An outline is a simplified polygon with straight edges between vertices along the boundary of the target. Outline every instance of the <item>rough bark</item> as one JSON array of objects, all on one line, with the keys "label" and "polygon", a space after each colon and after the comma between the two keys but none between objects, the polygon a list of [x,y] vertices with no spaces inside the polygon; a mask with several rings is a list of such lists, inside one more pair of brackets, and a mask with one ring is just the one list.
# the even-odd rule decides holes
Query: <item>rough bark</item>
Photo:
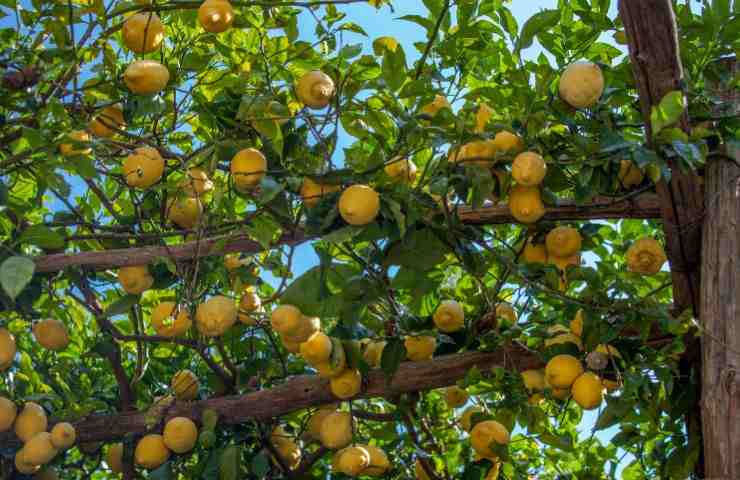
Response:
[{"label": "rough bark", "polygon": [[[259,243],[244,236],[239,237],[221,237],[204,239],[199,242],[189,242],[174,246],[156,246],[40,256],[35,259],[37,272],[52,272],[62,270],[68,267],[85,267],[99,270],[129,265],[149,264],[162,256],[176,261],[235,252],[256,253],[264,249]],[[570,201],[564,201],[556,206],[549,208],[545,216],[545,220],[574,220],[630,218],[656,218],[660,217],[659,200],[654,194],[644,194],[633,198],[624,200],[598,199],[595,203],[579,206]],[[475,209],[461,207],[458,214],[465,223],[474,224],[499,224],[516,223],[505,204]],[[296,234],[283,236],[275,245],[294,245],[312,239],[298,230]]]},{"label": "rough bark", "polygon": [[[494,366],[500,366],[519,371],[531,368],[541,368],[543,363],[537,354],[518,346],[510,346],[491,353],[471,352],[440,357],[427,361],[402,363],[389,384],[381,370],[372,370],[366,378],[363,391],[354,398],[392,397],[400,394],[449,386],[464,377],[471,368],[477,367],[484,372]],[[242,423],[252,420],[265,420],[305,408],[336,402],[337,398],[331,394],[328,380],[315,376],[297,376],[276,387],[238,396],[218,397],[202,401],[176,403],[164,412],[164,419],[180,416],[186,416],[199,423],[203,409],[212,408],[219,413],[219,423],[228,425]],[[116,440],[130,434],[140,434],[150,431],[145,411],[104,415],[93,415],[75,422],[79,443]],[[0,434],[0,446],[14,443],[11,434]]]},{"label": "rough bark", "polygon": [[705,472],[706,478],[719,479],[740,479],[740,299],[737,295],[740,291],[740,166],[737,162],[740,157],[740,148],[733,152],[727,152],[735,159],[719,156],[709,160],[706,171],[706,198],[707,212],[703,229],[701,319],[703,329],[702,344],[702,408]]}]

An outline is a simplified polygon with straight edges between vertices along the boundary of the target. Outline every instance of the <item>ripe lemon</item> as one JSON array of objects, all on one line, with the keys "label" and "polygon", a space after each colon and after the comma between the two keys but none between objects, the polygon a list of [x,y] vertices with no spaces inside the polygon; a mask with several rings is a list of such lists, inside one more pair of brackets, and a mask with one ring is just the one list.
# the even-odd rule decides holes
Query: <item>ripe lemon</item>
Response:
[{"label": "ripe lemon", "polygon": [[347,412],[335,412],[325,417],[320,429],[320,441],[326,448],[333,449],[340,449],[350,444],[352,440],[352,428],[353,420],[351,415]]},{"label": "ripe lemon", "polygon": [[39,433],[47,431],[48,422],[46,414],[41,406],[33,402],[26,402],[23,409],[17,416],[15,422],[15,434],[21,441],[25,442],[29,441],[32,437]]},{"label": "ripe lemon", "polygon": [[57,351],[65,349],[69,343],[69,339],[67,333],[66,328],[63,323],[55,319],[46,319],[35,323],[32,328],[35,339],[43,348],[50,350]]},{"label": "ripe lemon", "polygon": [[620,185],[625,188],[630,188],[638,185],[643,182],[645,175],[643,171],[639,168],[630,160],[621,160],[618,178]]},{"label": "ripe lemon", "polygon": [[593,63],[587,62],[576,62],[567,67],[563,73],[560,80],[559,91],[561,98],[573,107],[579,109],[591,107],[597,103],[601,96],[604,90],[604,78],[601,70],[599,66]]},{"label": "ripe lemon", "polygon": [[548,384],[555,388],[560,389],[570,388],[573,383],[583,372],[583,367],[580,360],[570,355],[564,354],[553,356],[547,364],[545,370],[545,376]]},{"label": "ripe lemon", "polygon": [[465,431],[470,432],[472,425],[473,416],[477,413],[483,414],[485,412],[483,408],[479,406],[470,406],[464,410],[460,418],[460,423],[462,427]]},{"label": "ripe lemon", "polygon": [[332,393],[337,397],[341,399],[348,399],[354,397],[360,392],[362,383],[362,377],[359,371],[355,369],[347,369],[339,375],[330,379],[330,388]]},{"label": "ripe lemon", "polygon": [[363,357],[366,362],[372,367],[376,368],[380,367],[382,356],[382,354],[387,342],[383,341],[373,341],[368,343],[363,353]]},{"label": "ripe lemon", "polygon": [[436,348],[436,338],[431,336],[410,336],[405,338],[404,342],[407,353],[407,358],[412,361],[419,361],[431,359]]},{"label": "ripe lemon", "polygon": [[106,462],[113,473],[122,473],[123,465],[123,443],[117,443],[109,446],[106,456]]},{"label": "ripe lemon", "polygon": [[196,311],[195,321],[199,332],[204,335],[213,337],[223,335],[227,330],[233,326],[237,319],[237,308],[235,302],[230,298],[218,295],[211,298],[199,306]]},{"label": "ripe lemon", "polygon": [[154,12],[140,12],[129,17],[124,23],[122,29],[122,39],[127,48],[136,53],[150,53],[157,50],[164,39],[164,29],[160,19]]},{"label": "ripe lemon", "polygon": [[279,334],[283,345],[287,351],[294,354],[298,354],[300,351],[300,343],[298,342],[291,341],[291,340],[284,337],[283,334]]},{"label": "ripe lemon", "polygon": [[243,324],[251,326],[257,323],[256,319],[252,316],[250,314],[261,309],[261,300],[259,296],[252,287],[248,287],[240,297],[238,319]]},{"label": "ripe lemon", "polygon": [[440,111],[445,108],[451,110],[451,106],[448,100],[444,96],[440,95],[436,95],[433,101],[423,106],[420,111],[423,114],[433,117]]},{"label": "ripe lemon", "polygon": [[566,271],[567,267],[572,265],[576,266],[580,265],[581,261],[581,254],[577,253],[569,257],[560,257],[553,255],[548,255],[547,263],[555,265],[558,269],[562,271]]},{"label": "ripe lemon", "polygon": [[384,476],[387,470],[390,469],[390,462],[385,452],[381,449],[372,445],[362,445],[367,451],[370,457],[369,464],[361,473],[361,475],[375,477],[380,477]]},{"label": "ripe lemon", "polygon": [[58,450],[65,450],[73,446],[76,440],[76,431],[73,425],[67,422],[62,422],[55,424],[51,431],[51,442],[54,448]]},{"label": "ripe lemon", "polygon": [[124,82],[132,93],[140,95],[152,95],[161,92],[166,87],[170,77],[167,67],[156,61],[150,60],[139,60],[130,64],[124,72],[123,77]]},{"label": "ripe lemon", "polygon": [[492,141],[486,140],[478,140],[467,143],[461,146],[458,150],[453,153],[453,162],[462,163],[465,165],[476,165],[487,168],[495,163],[497,150]]},{"label": "ripe lemon", "polygon": [[334,347],[332,351],[332,357],[327,362],[319,363],[312,365],[317,371],[318,375],[323,378],[332,378],[342,374],[346,367],[346,354],[343,348],[341,348],[341,343],[337,341],[334,343]]},{"label": "ripe lemon", "polygon": [[10,367],[15,357],[17,350],[15,339],[13,335],[5,328],[0,328],[0,372]]},{"label": "ripe lemon", "polygon": [[168,460],[170,456],[170,451],[164,442],[162,435],[156,434],[148,434],[139,440],[136,446],[134,454],[134,459],[136,464],[146,469],[151,470],[156,469]]},{"label": "ripe lemon", "polygon": [[174,198],[168,201],[167,210],[167,216],[168,220],[183,229],[191,229],[197,226],[203,213],[203,207],[199,199],[195,197],[182,196],[184,197]]},{"label": "ripe lemon", "polygon": [[394,157],[384,168],[384,172],[394,181],[411,184],[415,181],[417,174],[417,168],[413,161],[406,158],[398,157]]},{"label": "ripe lemon", "polygon": [[341,194],[338,205],[340,214],[345,221],[349,224],[358,226],[367,225],[375,220],[380,210],[380,197],[377,191],[366,185],[351,185]]},{"label": "ripe lemon", "polygon": [[476,116],[476,126],[474,131],[477,133],[481,133],[485,131],[486,124],[490,121],[495,111],[486,103],[481,103],[477,111]]},{"label": "ripe lemon", "polygon": [[340,189],[339,185],[325,184],[316,182],[309,177],[305,177],[300,188],[300,194],[305,206],[312,207],[319,203],[322,196],[326,194],[338,191]]},{"label": "ripe lemon", "polygon": [[283,337],[292,342],[302,343],[306,341],[315,333],[319,331],[321,326],[320,319],[317,317],[310,317],[302,315],[300,321],[295,329],[282,333]]},{"label": "ripe lemon", "polygon": [[363,446],[357,445],[351,446],[341,450],[338,461],[338,471],[339,471],[349,476],[359,476],[370,464],[370,454]]},{"label": "ripe lemon", "polygon": [[101,112],[93,119],[88,124],[88,130],[97,137],[106,138],[112,137],[115,133],[115,129],[120,129],[124,128],[126,124],[124,119],[122,107],[119,104],[104,107]]},{"label": "ripe lemon", "polygon": [[457,408],[463,406],[469,400],[469,395],[466,390],[457,386],[452,386],[445,389],[445,400],[449,408]]},{"label": "ripe lemon", "polygon": [[246,192],[257,186],[265,175],[267,171],[267,159],[260,151],[253,148],[248,148],[239,151],[232,159],[230,165],[230,170],[236,190],[242,192]]},{"label": "ripe lemon", "polygon": [[177,372],[172,378],[170,387],[178,400],[185,401],[194,400],[197,396],[199,388],[199,381],[195,374],[189,370],[185,369]]},{"label": "ripe lemon", "polygon": [[582,238],[578,230],[574,228],[561,226],[553,229],[546,235],[546,247],[549,254],[557,257],[566,258],[578,253],[581,249],[582,245]]},{"label": "ripe lemon", "polygon": [[547,167],[545,162],[542,156],[534,152],[525,152],[518,155],[515,159],[512,165],[512,176],[518,184],[531,187],[541,184],[546,175]]},{"label": "ripe lemon", "polygon": [[33,474],[39,470],[41,466],[30,463],[26,458],[25,453],[25,449],[22,448],[16,452],[14,459],[14,463],[17,471],[22,474],[27,475]]},{"label": "ripe lemon", "polygon": [[585,372],[576,379],[571,388],[573,399],[582,409],[589,410],[597,408],[602,402],[604,386],[600,378],[595,374],[591,372]]},{"label": "ripe lemon", "polygon": [[185,453],[193,449],[198,438],[198,430],[195,424],[191,419],[184,417],[176,417],[169,420],[166,424],[163,433],[163,439],[167,448],[178,454]]},{"label": "ripe lemon", "polygon": [[576,314],[574,318],[570,321],[570,330],[573,334],[579,336],[577,337],[582,337],[583,327],[583,310],[579,309]]},{"label": "ripe lemon", "polygon": [[296,331],[303,319],[303,316],[300,310],[296,307],[292,305],[282,305],[273,310],[270,318],[272,329],[279,333],[284,333]]},{"label": "ripe lemon", "polygon": [[657,240],[650,238],[641,238],[634,242],[632,246],[627,251],[625,255],[628,271],[645,275],[653,275],[659,272],[667,259],[662,246]]},{"label": "ripe lemon", "polygon": [[273,431],[270,438],[270,441],[277,451],[284,463],[291,469],[296,468],[300,463],[302,453],[299,446],[297,444],[279,425]]},{"label": "ripe lemon", "polygon": [[439,330],[446,333],[458,331],[464,327],[464,312],[462,307],[457,301],[451,300],[445,300],[438,306],[434,313],[433,318],[434,323]]},{"label": "ripe lemon", "polygon": [[531,224],[536,222],[544,216],[545,212],[545,207],[542,201],[539,187],[529,187],[521,185],[515,185],[511,190],[508,205],[512,216],[518,221],[525,224]]},{"label": "ripe lemon", "polygon": [[333,343],[330,337],[322,332],[316,332],[306,341],[300,344],[300,354],[307,362],[313,365],[324,363],[329,361],[333,347]]},{"label": "ripe lemon", "polygon": [[228,0],[205,0],[198,9],[198,20],[203,29],[212,33],[220,33],[225,31],[231,27],[234,19],[234,11],[232,6]]},{"label": "ripe lemon", "polygon": [[543,370],[535,370],[531,369],[529,370],[525,370],[520,373],[522,377],[524,385],[528,392],[537,392],[545,390],[545,376]]},{"label": "ripe lemon", "polygon": [[516,154],[520,152],[524,149],[524,141],[517,135],[507,131],[500,131],[495,136],[492,143],[497,152],[501,152],[509,154]]},{"label": "ripe lemon", "polygon": [[310,418],[307,424],[306,428],[306,432],[313,438],[320,441],[320,431],[324,421],[326,417],[335,412],[336,412],[336,406],[332,405],[333,406],[319,408]]},{"label": "ripe lemon", "polygon": [[14,402],[5,397],[0,396],[0,432],[4,432],[10,430],[16,418],[17,414],[17,407]]},{"label": "ripe lemon", "polygon": [[536,244],[528,240],[522,253],[523,260],[527,263],[538,263],[545,264],[547,261],[547,254],[546,249],[544,244]]},{"label": "ripe lemon", "polygon": [[192,322],[190,315],[186,308],[177,306],[174,302],[162,302],[153,309],[151,316],[151,323],[157,335],[171,338],[183,335],[190,329]]},{"label": "ripe lemon", "polygon": [[158,150],[152,147],[145,146],[136,148],[133,153],[129,154],[124,161],[122,167],[124,177],[127,184],[131,187],[145,189],[159,182],[164,172],[165,162],[159,153]]},{"label": "ripe lemon", "polygon": [[44,465],[52,460],[58,452],[54,447],[51,441],[51,433],[43,431],[37,433],[25,442],[23,448],[26,461],[34,465]]},{"label": "ripe lemon", "polygon": [[502,302],[497,304],[495,310],[496,316],[499,320],[499,324],[513,325],[517,323],[518,317],[516,312],[512,305],[506,302]]},{"label": "ripe lemon", "polygon": [[129,266],[121,267],[118,272],[118,281],[125,292],[131,294],[141,294],[152,286],[154,282],[153,278],[149,273],[148,267],[145,265],[137,265],[133,266]]},{"label": "ripe lemon", "polygon": [[471,444],[475,451],[481,455],[488,458],[495,457],[496,453],[491,448],[491,444],[494,443],[501,445],[505,445],[509,443],[509,431],[500,423],[493,420],[486,420],[476,424],[470,432]]},{"label": "ripe lemon", "polygon": [[206,172],[200,168],[194,168],[196,167],[187,169],[185,177],[180,183],[179,185],[186,196],[193,197],[201,197],[212,190],[214,187],[213,181],[211,181]]},{"label": "ripe lemon", "polygon": [[310,71],[302,76],[296,83],[296,91],[298,99],[309,108],[314,109],[323,109],[328,105],[335,94],[335,86],[333,80],[327,75],[320,71]]},{"label": "ripe lemon", "polygon": [[[60,153],[64,156],[84,155],[88,155],[93,152],[91,148],[79,147],[71,143],[63,143],[59,145]],[[66,137],[76,142],[84,144],[88,143],[92,140],[90,136],[87,132],[80,130],[70,132]]]}]

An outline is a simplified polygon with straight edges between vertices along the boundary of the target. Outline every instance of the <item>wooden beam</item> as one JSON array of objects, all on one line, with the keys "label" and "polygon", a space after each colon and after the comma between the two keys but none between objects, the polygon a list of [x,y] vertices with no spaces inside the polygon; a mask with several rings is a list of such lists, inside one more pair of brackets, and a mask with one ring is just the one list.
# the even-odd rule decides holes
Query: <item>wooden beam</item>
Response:
[{"label": "wooden beam", "polygon": [[[533,368],[540,368],[544,365],[538,354],[513,344],[491,353],[470,352],[438,357],[428,361],[402,363],[389,384],[381,370],[372,370],[365,379],[362,391],[355,398],[392,397],[400,394],[426,390],[448,386],[465,377],[471,368],[476,367],[485,372],[495,365],[518,371]],[[292,378],[279,386],[242,395],[219,397],[196,402],[178,402],[166,409],[164,420],[178,416],[188,417],[199,423],[203,410],[212,409],[219,413],[219,424],[232,425],[254,420],[266,420],[306,408],[319,406],[339,401],[331,393],[328,380],[315,376],[302,375]],[[161,428],[161,424],[149,428],[146,411],[101,415],[93,415],[74,422],[79,443],[119,440],[126,435],[137,435]],[[0,445],[11,445],[18,442],[10,433],[0,434]]]},{"label": "wooden beam", "polygon": [[[250,254],[259,252],[264,249],[261,244],[244,236],[237,237],[219,237],[204,239],[199,242],[189,242],[174,246],[152,246],[101,251],[56,254],[41,256],[35,258],[37,272],[53,272],[77,266],[99,270],[129,265],[149,264],[161,257],[167,257],[175,261],[236,252]],[[633,218],[643,219],[660,218],[660,200],[655,194],[643,194],[629,199],[616,199],[600,198],[588,205],[578,205],[571,201],[564,201],[547,209],[544,220],[577,220],[600,219]],[[476,225],[517,223],[506,205],[494,205],[476,209],[462,207],[458,209],[458,213],[463,222]],[[274,245],[296,245],[314,238],[299,230],[291,235],[284,235]]]}]

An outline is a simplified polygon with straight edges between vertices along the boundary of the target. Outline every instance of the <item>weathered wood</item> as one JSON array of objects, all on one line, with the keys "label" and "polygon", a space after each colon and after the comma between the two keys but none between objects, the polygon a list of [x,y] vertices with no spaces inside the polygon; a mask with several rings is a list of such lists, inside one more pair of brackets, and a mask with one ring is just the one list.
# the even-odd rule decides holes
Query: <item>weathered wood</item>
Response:
[{"label": "weathered wood", "polygon": [[[709,160],[706,170],[706,199],[707,211],[703,229],[701,319],[703,329],[702,342],[702,395],[701,400],[705,465],[705,477],[715,479],[740,479],[740,235],[740,165],[734,160],[719,156]],[[740,158],[740,148],[728,153],[736,159]]]},{"label": "weathered wood", "polygon": [[[500,366],[519,371],[531,368],[541,368],[543,363],[537,354],[518,346],[510,346],[491,353],[472,352],[443,356],[427,361],[402,363],[389,385],[381,370],[372,370],[366,378],[363,390],[356,398],[391,397],[399,394],[426,390],[448,386],[463,378],[471,368],[477,367],[484,372],[494,366]],[[331,394],[328,380],[315,376],[297,376],[276,387],[238,396],[219,397],[197,402],[177,402],[165,411],[165,419],[183,415],[199,422],[203,410],[209,408],[219,412],[219,423],[228,425],[243,423],[252,420],[265,420],[305,408],[336,402],[338,399]],[[79,443],[118,440],[128,434],[141,434],[148,431],[146,412],[126,412],[117,414],[89,416],[74,423]],[[12,434],[0,434],[0,445],[7,445],[14,442]]]},{"label": "weathered wood", "polygon": [[[161,257],[167,257],[175,261],[236,252],[242,252],[247,254],[260,252],[264,249],[259,243],[244,236],[238,237],[215,237],[168,247],[156,246],[40,256],[35,259],[37,272],[53,272],[76,266],[99,270],[129,265],[138,265],[150,263]],[[559,205],[548,208],[544,219],[549,220],[569,220],[638,218],[647,219],[660,217],[659,198],[653,194],[643,194],[633,198],[622,200],[602,198],[588,205],[577,205],[571,201],[563,201]],[[499,224],[516,223],[506,205],[494,205],[476,209],[462,207],[458,209],[459,216],[466,224]],[[283,236],[275,245],[295,245],[313,238],[298,230],[295,234]]]}]

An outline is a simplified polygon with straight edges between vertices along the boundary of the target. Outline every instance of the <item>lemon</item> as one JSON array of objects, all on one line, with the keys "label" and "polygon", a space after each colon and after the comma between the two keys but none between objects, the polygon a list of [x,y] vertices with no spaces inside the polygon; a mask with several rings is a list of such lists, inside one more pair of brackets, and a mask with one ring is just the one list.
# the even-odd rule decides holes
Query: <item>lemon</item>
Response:
[{"label": "lemon", "polygon": [[322,332],[316,332],[306,341],[300,344],[300,354],[307,362],[313,365],[324,363],[329,361],[333,347],[332,339]]},{"label": "lemon", "polygon": [[445,400],[449,408],[457,408],[463,406],[469,400],[469,395],[466,390],[457,386],[452,386],[445,389]]},{"label": "lemon", "polygon": [[65,450],[73,446],[76,440],[76,431],[73,425],[67,422],[62,422],[55,424],[51,431],[51,442],[54,448],[58,450]]},{"label": "lemon", "polygon": [[522,377],[524,385],[528,392],[537,392],[545,390],[545,376],[543,371],[539,370],[529,369],[521,372]]},{"label": "lemon", "polygon": [[185,453],[193,449],[198,438],[198,430],[195,424],[191,419],[184,417],[174,417],[166,423],[163,433],[163,441],[168,449],[178,454]]},{"label": "lemon", "polygon": [[393,181],[411,184],[415,181],[417,174],[417,168],[413,161],[402,157],[395,157],[384,167],[384,171]]},{"label": "lemon", "polygon": [[106,456],[106,462],[113,473],[122,473],[123,467],[123,443],[117,443],[109,446]]},{"label": "lemon", "polygon": [[32,474],[36,472],[40,469],[40,465],[35,465],[29,462],[26,458],[25,453],[25,449],[22,448],[16,452],[14,459],[14,463],[17,471],[22,474],[28,475]]},{"label": "lemon", "polygon": [[327,75],[320,71],[310,71],[301,76],[296,84],[296,91],[298,99],[309,108],[314,109],[323,109],[328,105],[335,94],[335,86],[333,80]]},{"label": "lemon", "polygon": [[579,252],[582,246],[582,238],[578,230],[574,228],[561,226],[553,229],[546,235],[546,247],[549,255],[551,255],[562,258],[567,258]]},{"label": "lemon", "polygon": [[178,371],[172,378],[171,383],[171,388],[178,400],[185,401],[194,400],[197,396],[199,388],[199,381],[195,374],[189,370],[186,369]]},{"label": "lemon", "polygon": [[560,80],[559,91],[561,98],[573,107],[579,109],[591,107],[597,103],[601,96],[604,90],[604,78],[601,70],[599,66],[593,63],[587,62],[576,62],[567,67],[563,73]]},{"label": "lemon", "polygon": [[542,156],[534,152],[525,152],[518,155],[515,159],[512,165],[512,176],[518,184],[531,187],[536,186],[541,184],[546,174],[547,168],[546,164]]},{"label": "lemon", "polygon": [[132,93],[140,95],[150,95],[162,92],[171,78],[167,67],[156,61],[150,60],[139,60],[130,64],[124,72],[123,77],[124,82]]},{"label": "lemon", "polygon": [[375,39],[372,44],[374,53],[378,56],[383,56],[385,51],[395,52],[397,50],[399,43],[394,37],[390,36],[382,36]]},{"label": "lemon", "polygon": [[504,324],[513,325],[517,323],[518,317],[516,312],[512,305],[506,302],[502,302],[497,304],[495,309],[496,317],[500,320],[499,324]]},{"label": "lemon", "polygon": [[476,126],[474,130],[477,133],[481,133],[485,131],[485,127],[492,117],[495,111],[486,103],[481,103],[477,111],[476,116]]},{"label": "lemon", "polygon": [[151,470],[156,469],[168,460],[170,456],[170,451],[167,447],[162,436],[158,434],[148,434],[139,440],[136,446],[134,454],[134,459],[136,464],[146,469]]},{"label": "lemon", "polygon": [[10,430],[16,418],[17,414],[17,407],[14,402],[13,402],[7,398],[0,396],[0,432],[4,432]]},{"label": "lemon", "polygon": [[320,441],[320,433],[321,427],[326,417],[335,412],[336,412],[336,407],[333,405],[329,407],[322,407],[312,414],[307,424],[306,428],[306,432],[313,438]]},{"label": "lemon", "polygon": [[154,12],[140,12],[129,17],[124,23],[122,29],[122,35],[123,43],[131,50],[136,53],[149,53],[157,50],[164,39],[164,29],[160,19]]},{"label": "lemon", "polygon": [[227,297],[218,295],[212,297],[202,304],[198,306],[195,317],[196,325],[200,333],[204,335],[213,337],[223,335],[227,330],[233,326],[237,319],[237,308],[235,302]]},{"label": "lemon", "polygon": [[446,333],[458,331],[464,327],[464,312],[462,307],[457,301],[451,300],[445,300],[438,306],[434,313],[433,318],[434,323],[439,330]]},{"label": "lemon", "polygon": [[300,351],[300,343],[298,342],[291,341],[290,339],[286,338],[281,334],[280,335],[281,340],[283,344],[283,345],[287,351],[294,354],[298,354]]},{"label": "lemon", "polygon": [[212,33],[220,33],[225,31],[231,27],[234,19],[234,11],[232,6],[228,0],[205,0],[198,9],[198,20],[203,29]]},{"label": "lemon", "polygon": [[171,338],[181,336],[185,334],[190,329],[192,322],[190,315],[186,308],[177,306],[174,302],[162,302],[153,309],[151,316],[151,323],[157,335]]},{"label": "lemon", "polygon": [[341,194],[338,205],[340,214],[345,221],[349,224],[358,226],[367,225],[375,220],[380,210],[380,197],[377,191],[366,185],[352,185]]},{"label": "lemon", "polygon": [[545,372],[547,383],[553,387],[559,389],[563,389],[570,388],[573,383],[583,372],[583,367],[580,360],[570,355],[564,354],[553,356],[546,365]]},{"label": "lemon", "polygon": [[440,111],[445,108],[451,110],[451,106],[448,100],[444,96],[440,95],[436,95],[433,101],[423,106],[420,111],[423,114],[433,117]]},{"label": "lemon", "polygon": [[653,275],[658,273],[667,259],[662,246],[657,240],[650,238],[641,238],[634,242],[627,251],[625,255],[628,271],[645,275]]},{"label": "lemon", "polygon": [[238,318],[240,322],[249,326],[256,324],[256,320],[251,316],[249,314],[261,309],[261,299],[253,289],[249,288],[244,291],[240,299]]},{"label": "lemon", "polygon": [[483,414],[485,412],[483,408],[479,406],[470,406],[464,410],[460,418],[460,423],[462,427],[465,431],[470,432],[472,425],[473,416],[477,413]]},{"label": "lemon", "polygon": [[567,267],[572,265],[576,266],[580,265],[581,261],[581,257],[580,253],[576,253],[569,257],[560,257],[553,255],[548,255],[547,263],[555,265],[558,269],[562,271],[566,271]]},{"label": "lemon", "polygon": [[303,316],[300,310],[296,306],[286,304],[278,307],[271,313],[270,321],[273,330],[281,334],[296,331],[299,327],[303,319]]},{"label": "lemon", "polygon": [[267,171],[267,159],[260,151],[253,148],[247,148],[239,151],[232,159],[230,165],[230,172],[233,179],[234,185],[237,191],[246,192],[257,186],[265,175]]},{"label": "lemon", "polygon": [[341,399],[348,399],[354,397],[360,392],[362,383],[362,377],[359,371],[355,369],[347,369],[339,375],[330,379],[330,388],[332,393],[337,397]]},{"label": "lemon", "polygon": [[373,341],[368,343],[363,353],[363,359],[372,367],[376,368],[380,367],[382,356],[383,351],[387,343],[388,342],[382,341]]},{"label": "lemon", "polygon": [[305,177],[300,188],[300,195],[305,205],[309,207],[313,207],[318,204],[322,196],[334,192],[339,191],[339,185],[326,184],[317,182],[308,177]]},{"label": "lemon", "polygon": [[295,442],[282,427],[278,426],[271,432],[270,441],[277,451],[282,460],[289,468],[294,469],[300,464],[302,453],[299,446]]},{"label": "lemon", "polygon": [[597,408],[602,402],[604,386],[599,376],[591,372],[585,372],[576,379],[571,388],[573,399],[582,409],[589,410]]},{"label": "lemon", "polygon": [[122,167],[123,173],[126,183],[130,186],[135,188],[146,189],[159,182],[164,172],[165,162],[156,148],[145,146],[136,148],[133,153],[129,154],[124,161]]},{"label": "lemon", "polygon": [[419,361],[431,359],[436,348],[436,338],[429,336],[410,336],[405,338],[404,342],[407,353],[407,358],[412,361]]},{"label": "lemon", "polygon": [[186,195],[190,197],[201,197],[213,190],[214,185],[208,176],[207,172],[199,168],[194,167],[187,170],[185,177],[180,183],[179,186]]},{"label": "lemon", "polygon": [[334,412],[326,416],[322,424],[320,430],[320,441],[326,448],[333,449],[340,449],[350,444],[352,440],[352,430],[353,420],[351,415],[347,412]]},{"label": "lemon", "polygon": [[456,163],[462,163],[465,165],[477,165],[486,168],[490,167],[495,163],[497,150],[492,141],[486,140],[478,140],[467,143],[461,146],[458,150],[454,151],[452,159]]},{"label": "lemon", "polygon": [[524,141],[517,135],[507,131],[500,131],[495,136],[492,142],[492,144],[496,151],[509,154],[516,154],[520,152],[524,149]]},{"label": "lemon", "polygon": [[178,198],[174,198],[169,201],[167,205],[167,216],[168,220],[183,229],[191,229],[197,226],[203,213],[203,206],[198,198],[185,196]]},{"label": "lemon", "polygon": [[26,402],[23,409],[17,416],[15,422],[15,434],[22,442],[27,442],[38,433],[47,431],[48,422],[46,414],[41,406],[33,402]]},{"label": "lemon", "polygon": [[493,420],[486,420],[476,424],[470,432],[471,444],[475,451],[487,458],[495,457],[496,453],[491,448],[491,444],[494,443],[501,445],[505,445],[509,443],[509,431],[500,423]]},{"label": "lemon", "polygon": [[302,315],[295,329],[282,333],[283,337],[292,342],[302,343],[306,341],[315,333],[319,331],[321,326],[320,319],[317,317],[311,317]]},{"label": "lemon", "polygon": [[581,337],[583,330],[583,310],[579,309],[576,314],[574,318],[570,321],[570,330],[575,336]]},{"label": "lemon", "polygon": [[[71,143],[63,143],[59,145],[60,153],[64,156],[84,155],[88,155],[92,152],[92,148],[79,147]],[[86,132],[81,130],[77,130],[69,133],[67,137],[75,142],[85,144],[91,142],[91,136]]]},{"label": "lemon", "polygon": [[23,448],[26,461],[34,465],[44,465],[52,460],[58,452],[54,447],[51,440],[51,433],[43,431],[37,433],[25,442]]},{"label": "lemon", "polygon": [[352,477],[360,475],[370,464],[370,453],[362,446],[356,445],[355,445],[342,449],[338,461],[338,471]]},{"label": "lemon", "polygon": [[631,161],[627,160],[621,160],[618,178],[621,186],[625,188],[630,188],[638,185],[642,183],[645,176],[644,172]]},{"label": "lemon", "polygon": [[335,342],[335,347],[332,351],[332,358],[328,361],[312,365],[317,371],[318,375],[323,378],[332,378],[342,374],[346,367],[346,354],[343,348],[336,348],[336,344],[342,345],[341,343]]},{"label": "lemon", "polygon": [[102,110],[97,116],[88,123],[88,130],[97,137],[106,138],[112,137],[115,133],[115,129],[119,130],[125,127],[126,124],[124,119],[122,107],[117,104],[103,108]]},{"label": "lemon", "polygon": [[55,319],[46,319],[35,323],[32,328],[35,339],[42,347],[49,350],[58,351],[65,349],[69,343],[69,338],[67,334],[66,328],[63,323]]},{"label": "lemon", "polygon": [[15,339],[13,335],[5,328],[0,328],[0,372],[10,367],[15,357],[17,350]]},{"label": "lemon", "polygon": [[154,280],[149,273],[148,267],[145,265],[138,265],[134,266],[129,266],[121,267],[118,272],[118,281],[125,292],[131,294],[141,294],[152,286],[154,282]]},{"label": "lemon", "polygon": [[385,452],[381,449],[372,445],[361,445],[369,453],[369,464],[361,473],[361,475],[375,477],[381,477],[385,475],[386,471],[390,469],[390,462]]},{"label": "lemon", "polygon": [[542,201],[540,191],[538,187],[529,187],[521,185],[516,185],[511,190],[508,205],[512,216],[518,221],[525,224],[531,224],[536,222],[544,216],[545,212],[545,207]]}]

